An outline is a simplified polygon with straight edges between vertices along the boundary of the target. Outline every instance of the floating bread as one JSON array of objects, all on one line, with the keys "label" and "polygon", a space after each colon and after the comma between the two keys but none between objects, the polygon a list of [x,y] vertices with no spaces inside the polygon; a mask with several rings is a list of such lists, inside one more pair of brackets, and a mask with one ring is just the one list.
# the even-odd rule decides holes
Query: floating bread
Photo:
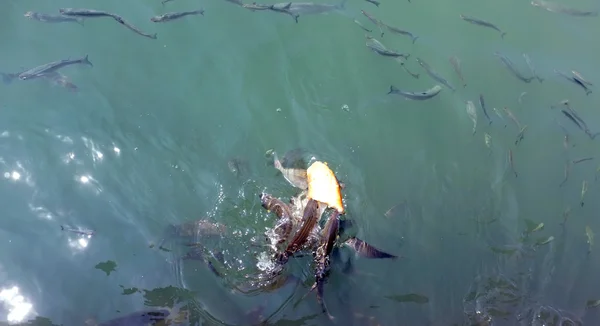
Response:
[{"label": "floating bread", "polygon": [[330,207],[335,208],[342,215],[345,211],[342,201],[341,191],[339,183],[332,170],[324,163],[316,160],[307,170],[308,192],[308,197],[315,200],[326,204]]}]

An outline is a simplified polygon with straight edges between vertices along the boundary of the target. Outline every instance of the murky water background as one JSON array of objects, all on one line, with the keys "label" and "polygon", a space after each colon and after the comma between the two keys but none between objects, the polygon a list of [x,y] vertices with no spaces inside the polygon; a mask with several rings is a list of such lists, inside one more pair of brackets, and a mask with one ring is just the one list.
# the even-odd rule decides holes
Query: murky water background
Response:
[{"label": "murky water background", "polygon": [[[553,69],[582,71],[590,80],[600,82],[598,18],[578,18],[541,11],[525,1],[382,1],[380,9],[364,1],[349,0],[343,13],[300,17],[298,25],[289,16],[268,12],[252,12],[223,1],[174,1],[163,8],[160,1],[4,1],[0,2],[0,72],[15,72],[54,60],[88,54],[95,67],[68,67],[63,72],[80,88],[76,94],[42,80],[20,81],[0,86],[0,288],[2,322],[47,318],[56,324],[81,325],[86,318],[105,320],[153,306],[181,308],[185,301],[194,318],[208,324],[246,324],[246,313],[260,307],[270,322],[285,325],[314,325],[328,323],[312,294],[301,300],[313,281],[309,258],[294,259],[290,265],[302,284],[252,296],[232,292],[229,281],[216,278],[202,262],[171,263],[185,249],[168,243],[169,252],[156,248],[166,226],[202,218],[228,225],[225,237],[207,240],[207,245],[225,252],[227,280],[238,280],[253,270],[259,248],[250,246],[275,219],[262,208],[257,196],[263,190],[286,199],[296,193],[264,158],[268,148],[280,153],[303,147],[329,163],[346,186],[344,193],[349,218],[354,219],[358,236],[384,250],[404,256],[398,261],[355,259],[356,272],[348,276],[334,269],[325,290],[326,302],[339,323],[359,325],[462,325],[466,315],[501,305],[464,299],[489,277],[508,279],[528,298],[511,307],[509,316],[493,317],[498,325],[516,325],[516,314],[549,305],[593,325],[600,320],[599,311],[585,308],[586,301],[600,298],[598,251],[587,252],[585,226],[600,231],[596,160],[576,164],[562,187],[564,161],[598,155],[598,146],[550,106],[567,97],[593,130],[600,130],[597,94],[584,92],[553,73]],[[377,31],[360,13],[361,8],[392,25],[406,28],[421,37],[415,42],[389,33],[378,39],[391,48],[412,54],[406,66],[422,75],[414,80],[395,61],[376,55],[364,46],[364,32],[351,21],[355,18]],[[74,24],[45,24],[22,17],[27,10],[53,13],[63,6],[115,11],[148,33],[158,33],[158,40],[145,39],[107,19],[87,19],[84,27]],[[475,101],[482,92],[489,108],[509,107],[528,128],[523,142],[515,147],[516,126],[497,119],[488,127],[481,111],[475,136],[463,101]],[[390,85],[414,91],[430,88],[434,83],[413,59],[420,56],[458,88],[455,93],[445,89],[433,100],[418,102],[387,94]],[[545,82],[525,84],[514,78],[492,54],[497,50],[507,55],[526,73],[521,53],[529,53]],[[533,239],[554,236],[555,240],[527,255],[519,240],[528,219],[546,225]],[[167,11],[193,10],[200,6],[206,10],[205,15],[162,24],[151,23],[148,18]],[[496,32],[462,22],[461,13],[492,21],[508,33],[503,41]],[[462,88],[447,59],[454,54],[460,58],[468,87]],[[92,238],[62,231],[60,225],[96,230]],[[238,178],[227,167],[232,158],[248,165]],[[572,147],[565,152],[557,119],[568,129]],[[495,253],[489,247],[513,245],[518,255]],[[579,205],[582,180],[590,183],[583,208]],[[403,202],[402,210],[390,218],[383,215],[390,207]],[[513,176],[506,156],[511,148],[518,177]],[[567,5],[593,9],[598,4],[581,0]],[[486,131],[493,137],[491,155],[483,140]],[[563,229],[563,212],[570,207],[570,216]]]}]

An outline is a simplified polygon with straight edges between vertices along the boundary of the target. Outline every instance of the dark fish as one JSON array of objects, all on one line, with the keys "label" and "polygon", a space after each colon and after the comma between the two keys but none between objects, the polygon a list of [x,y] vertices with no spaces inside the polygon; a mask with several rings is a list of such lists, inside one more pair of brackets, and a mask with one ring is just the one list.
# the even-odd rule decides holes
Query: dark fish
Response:
[{"label": "dark fish", "polygon": [[398,258],[397,256],[384,252],[369,244],[362,240],[355,237],[352,237],[345,241],[344,244],[347,245],[355,251],[359,256],[367,258],[378,258],[382,259],[387,258],[391,258],[393,259]]},{"label": "dark fish", "polygon": [[367,32],[371,33],[373,31],[367,28],[361,23],[358,20],[354,19],[354,22],[362,29]]},{"label": "dark fish", "polygon": [[388,30],[394,33],[410,37],[412,41],[413,45],[419,37],[408,31],[397,28],[386,24],[382,23]]},{"label": "dark fish", "polygon": [[260,198],[262,207],[269,211],[273,212],[277,216],[278,220],[274,227],[272,231],[274,234],[276,239],[272,240],[268,238],[273,243],[277,245],[286,241],[291,233],[294,226],[292,218],[292,211],[289,205],[278,199],[269,194],[261,193]]},{"label": "dark fish", "polygon": [[198,10],[182,12],[174,12],[168,13],[150,18],[151,22],[164,22],[169,21],[180,18],[190,15],[201,15],[205,14],[203,8]]},{"label": "dark fish", "polygon": [[517,70],[512,62],[509,58],[502,54],[498,52],[495,52],[494,55],[498,57],[508,70],[515,76],[519,79],[524,82],[529,83],[535,78],[533,77],[525,77]]},{"label": "dark fish", "polygon": [[429,65],[421,59],[420,58],[416,58],[417,63],[418,62],[420,66],[424,68],[428,75],[433,79],[444,85],[450,89],[454,92],[455,88],[443,77],[438,73]]},{"label": "dark fish", "polygon": [[463,83],[463,87],[466,87],[467,85],[464,78],[462,74],[461,68],[461,64],[459,58],[455,56],[453,56],[449,58],[449,62],[450,62],[459,78]]},{"label": "dark fish", "polygon": [[158,322],[166,320],[170,314],[169,310],[163,309],[151,309],[153,310],[148,310],[136,312],[120,317],[104,322],[99,323],[98,326],[132,326],[153,325]]},{"label": "dark fish", "polygon": [[383,37],[384,33],[381,27],[383,24],[381,21],[375,18],[364,10],[361,10],[361,13],[366,17],[374,24],[380,29],[381,37]]},{"label": "dark fish", "polygon": [[592,160],[595,158],[593,157],[587,157],[578,159],[572,161],[573,164],[576,164],[587,161]]},{"label": "dark fish", "polygon": [[126,27],[139,35],[152,39],[157,39],[157,35],[156,33],[152,34],[149,34],[142,31],[130,23],[125,20],[120,16],[113,14],[112,16],[115,20],[116,21]]},{"label": "dark fish", "polygon": [[501,37],[503,38],[507,34],[504,32],[499,28],[493,24],[489,22],[472,17],[466,16],[462,14],[460,14],[460,18],[470,23],[481,26],[491,28],[501,33]]},{"label": "dark fish", "polygon": [[86,17],[114,17],[115,15],[111,13],[103,11],[88,9],[65,8],[60,8],[62,9],[59,9],[60,14],[67,16]]},{"label": "dark fish", "polygon": [[22,80],[26,80],[41,77],[42,75],[50,73],[69,65],[78,64],[86,64],[93,67],[93,65],[88,59],[88,54],[84,57],[79,59],[70,60],[72,59],[67,59],[53,62],[46,64],[33,68],[21,73],[18,77]]},{"label": "dark fish", "polygon": [[339,212],[334,211],[327,221],[323,231],[323,235],[321,243],[314,253],[314,262],[316,266],[315,271],[315,282],[308,293],[312,292],[315,289],[317,289],[317,299],[322,308],[322,312],[327,314],[330,320],[335,319],[329,312],[324,301],[324,285],[329,274],[330,262],[330,256],[336,239],[337,239],[339,227]]},{"label": "dark fish", "polygon": [[425,100],[430,99],[434,97],[439,94],[442,89],[442,87],[438,85],[433,86],[431,89],[424,91],[420,92],[416,92],[406,91],[398,89],[392,85],[388,94],[394,94],[401,95],[408,99],[415,100]]},{"label": "dark fish", "polygon": [[485,103],[484,99],[483,94],[480,94],[479,98],[479,102],[482,109],[485,115],[489,122],[489,124],[492,124],[492,121],[490,117],[487,112],[485,105]]},{"label": "dark fish", "polygon": [[378,8],[380,4],[381,3],[375,0],[365,0],[365,1],[373,4],[377,6]]},{"label": "dark fish", "polygon": [[577,85],[578,85],[584,89],[586,93],[586,95],[588,95],[593,92],[587,87],[585,83],[580,80],[580,79],[569,76],[555,69],[555,73],[564,78]]},{"label": "dark fish", "polygon": [[374,52],[383,56],[391,57],[395,58],[400,57],[407,59],[410,57],[410,54],[406,54],[397,52],[393,50],[391,50],[384,46],[382,43],[375,39],[371,37],[367,36],[367,40],[366,45],[369,48]]},{"label": "dark fish", "polygon": [[95,231],[82,229],[78,229],[67,227],[62,225],[60,226],[62,231],[70,232],[78,234],[87,236],[89,237],[94,235],[95,233]]},{"label": "dark fish", "polygon": [[574,123],[582,130],[584,130],[584,129],[581,125],[570,113],[565,110],[561,110],[562,113],[567,117]]},{"label": "dark fish", "polygon": [[304,210],[302,226],[300,228],[296,233],[293,239],[289,243],[284,253],[280,254],[279,259],[278,259],[280,263],[285,263],[291,255],[292,255],[302,247],[310,235],[313,230],[319,219],[318,212],[318,202],[310,198]]},{"label": "dark fish", "polygon": [[28,18],[36,20],[42,22],[52,23],[73,22],[77,23],[83,26],[83,19],[75,17],[70,17],[63,15],[56,15],[40,13],[29,11],[23,15]]}]

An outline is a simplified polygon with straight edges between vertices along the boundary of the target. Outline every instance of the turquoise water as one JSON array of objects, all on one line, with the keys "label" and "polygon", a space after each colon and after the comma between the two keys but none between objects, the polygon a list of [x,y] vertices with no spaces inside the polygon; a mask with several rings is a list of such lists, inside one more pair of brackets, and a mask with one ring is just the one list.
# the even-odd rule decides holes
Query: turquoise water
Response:
[{"label": "turquoise water", "polygon": [[[259,310],[268,323],[283,325],[318,325],[331,323],[320,310],[313,293],[302,299],[314,281],[309,257],[291,260],[290,269],[302,282],[250,296],[232,290],[231,284],[256,271],[257,243],[275,218],[261,207],[257,195],[264,191],[285,199],[297,193],[264,157],[269,148],[282,154],[299,147],[328,162],[345,185],[344,196],[348,218],[354,220],[356,235],[381,249],[404,257],[397,260],[371,260],[353,257],[355,272],[347,275],[334,267],[325,289],[325,300],[338,325],[462,325],[476,310],[493,317],[495,325],[537,325],[527,313],[547,306],[591,326],[600,321],[598,309],[585,309],[586,301],[599,299],[597,247],[589,253],[584,227],[599,231],[597,159],[573,165],[567,182],[561,187],[565,161],[597,156],[599,139],[591,140],[553,106],[567,98],[592,131],[600,131],[596,90],[589,95],[553,72],[577,70],[594,83],[599,80],[597,32],[600,28],[598,17],[580,18],[546,12],[523,1],[383,1],[379,8],[361,0],[349,0],[342,12],[301,16],[297,25],[289,15],[263,11],[253,12],[224,1],[174,1],[163,6],[159,1],[4,1],[0,2],[0,72],[13,73],[55,60],[88,56],[94,67],[74,66],[61,70],[79,89],[75,93],[41,79],[0,84],[0,192],[3,208],[0,220],[0,320],[7,323],[46,318],[59,325],[82,325],[86,319],[103,321],[157,306],[190,314],[184,324],[251,324],[248,312]],[[223,223],[228,227],[224,237],[207,239],[205,245],[224,252],[223,278],[216,277],[201,261],[174,262],[186,249],[174,241],[157,248],[166,226],[199,219]],[[147,33],[158,33],[158,40],[145,39],[107,18],[89,19],[83,24],[47,24],[22,17],[27,10],[55,14],[62,7],[90,8],[117,13]],[[430,101],[411,101],[387,93],[390,86],[420,92],[436,84],[413,59],[422,58],[458,89],[455,93],[446,88]],[[354,17],[373,31],[371,35],[391,49],[412,54],[405,66],[421,75],[414,80],[392,59],[377,55],[365,47],[365,33],[353,21]],[[510,57],[524,75],[531,75],[520,54],[528,52],[544,82],[521,83],[492,55],[496,50]],[[489,278],[511,279],[520,292],[516,305],[500,303],[480,284]],[[380,38],[376,27],[360,13],[361,8],[388,24],[407,29],[421,37],[416,41],[387,32]],[[192,10],[203,7],[205,15],[156,25],[148,18],[169,11]],[[518,239],[527,228],[526,219],[545,226],[530,236],[534,241],[552,236],[555,240],[532,251]],[[491,111],[508,107],[527,128],[522,143],[514,145],[518,130],[508,118],[501,120]],[[460,13],[493,22],[508,33],[503,40],[498,32],[461,21]],[[463,88],[447,58],[460,57],[467,87]],[[477,104],[478,123],[476,133],[464,107],[467,99]],[[61,230],[60,225],[95,230],[92,238]],[[478,105],[479,94],[484,94],[492,124],[488,125]],[[244,172],[236,177],[227,165],[233,158],[245,164]],[[568,2],[569,6],[594,9],[593,1]],[[563,149],[563,133],[556,120],[568,129],[570,145]],[[589,182],[584,207],[580,206],[582,181]],[[387,218],[383,213],[401,202],[401,209]],[[469,292],[487,293],[475,302],[469,301]],[[518,178],[513,174],[507,158],[510,148]],[[494,252],[490,247],[515,249],[514,254]],[[485,146],[484,133],[492,136],[491,150]],[[570,208],[570,216],[563,228],[563,212]],[[112,262],[116,265],[109,274],[101,270]]]}]

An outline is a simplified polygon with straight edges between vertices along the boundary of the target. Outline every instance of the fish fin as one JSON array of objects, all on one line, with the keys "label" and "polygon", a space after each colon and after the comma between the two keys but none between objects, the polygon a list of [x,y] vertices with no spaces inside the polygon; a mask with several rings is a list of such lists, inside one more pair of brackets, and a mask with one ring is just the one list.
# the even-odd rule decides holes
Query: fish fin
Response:
[{"label": "fish fin", "polygon": [[501,38],[504,39],[504,37],[506,34],[506,32],[502,32],[501,34]]},{"label": "fish fin", "polygon": [[373,246],[358,238],[354,237],[345,241],[344,244],[348,245],[355,250],[358,255],[365,258],[380,258],[378,259],[390,258],[394,259],[399,257],[394,255],[384,252]]},{"label": "fish fin", "polygon": [[412,43],[415,44],[416,40],[419,39],[419,36],[414,37],[412,39]]},{"label": "fish fin", "polygon": [[290,8],[292,3],[293,2],[290,2],[284,6],[283,9],[287,9],[286,10]]},{"label": "fish fin", "polygon": [[391,84],[389,92],[386,94],[391,94],[395,92],[399,91],[397,88],[392,85]]},{"label": "fish fin", "polygon": [[93,65],[89,60],[87,53],[84,58],[83,63],[90,65],[92,68],[93,66]]},{"label": "fish fin", "polygon": [[79,25],[84,26],[84,19],[81,18],[77,18],[76,20],[78,24],[81,24]]}]

